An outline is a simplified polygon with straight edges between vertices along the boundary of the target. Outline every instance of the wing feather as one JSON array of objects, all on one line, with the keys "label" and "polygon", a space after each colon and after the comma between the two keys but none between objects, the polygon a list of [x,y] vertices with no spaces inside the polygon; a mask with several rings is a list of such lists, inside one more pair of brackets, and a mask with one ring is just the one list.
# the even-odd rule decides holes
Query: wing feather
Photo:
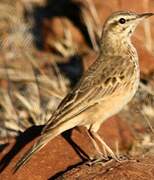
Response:
[{"label": "wing feather", "polygon": [[[43,133],[47,131],[48,131],[49,126],[50,128],[54,127],[59,124],[70,119],[84,111],[95,104],[100,102],[112,95],[122,84],[125,84],[124,79],[120,81],[120,77],[125,75],[124,72],[128,72],[128,71],[133,68],[131,67],[133,64],[128,65],[128,61],[126,67],[124,64],[129,59],[126,59],[130,57],[122,57],[124,58],[117,56],[114,61],[112,58],[108,59],[104,59],[104,63],[102,61],[99,67],[97,62],[92,65],[91,67],[86,73],[77,85],[63,100],[60,104],[57,110],[49,120],[44,128],[42,132]],[[120,68],[120,72],[119,74],[119,70]],[[131,78],[131,73],[130,76]]]}]

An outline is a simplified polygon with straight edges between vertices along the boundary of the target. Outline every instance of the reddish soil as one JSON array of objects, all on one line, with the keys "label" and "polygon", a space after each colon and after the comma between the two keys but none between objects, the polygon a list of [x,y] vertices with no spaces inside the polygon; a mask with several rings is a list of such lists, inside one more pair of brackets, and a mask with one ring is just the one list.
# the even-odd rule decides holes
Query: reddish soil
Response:
[{"label": "reddish soil", "polygon": [[[23,150],[14,157],[10,164],[6,167],[5,171],[2,172],[1,177],[6,180],[15,179],[21,180],[28,179],[26,180],[35,179],[39,180],[46,179],[66,170],[69,167],[74,166],[82,161],[78,154],[76,153],[74,149],[62,136],[58,136],[53,140],[46,145],[40,152],[36,153],[32,158],[23,168],[18,171],[12,176],[12,169],[15,164],[24,153],[34,142],[29,143]],[[119,141],[119,148],[122,150],[126,150],[131,145],[133,141],[133,137],[131,132],[127,125],[121,120],[116,117],[105,122],[99,132],[104,138],[108,145],[115,149],[116,145],[115,142]],[[90,140],[87,135],[85,129],[81,128],[78,130],[74,129],[72,133],[72,139],[82,150],[90,155],[95,155],[96,153],[92,145]],[[2,156],[4,157],[7,152],[6,149]],[[9,146],[8,149],[9,151]]]}]

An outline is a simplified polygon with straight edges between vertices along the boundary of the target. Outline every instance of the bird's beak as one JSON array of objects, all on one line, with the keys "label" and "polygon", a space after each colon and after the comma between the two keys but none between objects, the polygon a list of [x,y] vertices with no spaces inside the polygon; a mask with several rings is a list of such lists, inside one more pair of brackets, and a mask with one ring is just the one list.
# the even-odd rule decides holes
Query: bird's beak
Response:
[{"label": "bird's beak", "polygon": [[154,15],[154,13],[142,13],[144,14],[139,14],[137,19],[140,20],[150,17]]}]

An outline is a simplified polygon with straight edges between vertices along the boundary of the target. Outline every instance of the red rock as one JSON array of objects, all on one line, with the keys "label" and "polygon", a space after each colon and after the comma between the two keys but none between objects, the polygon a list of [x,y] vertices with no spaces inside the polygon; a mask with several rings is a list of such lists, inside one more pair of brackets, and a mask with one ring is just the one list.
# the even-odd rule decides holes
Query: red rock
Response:
[{"label": "red rock", "polygon": [[[81,160],[72,147],[65,139],[60,136],[58,136],[47,144],[40,152],[36,153],[28,163],[16,173],[17,174],[12,175],[12,169],[15,164],[24,153],[33,143],[33,142],[28,144],[20,153],[18,153],[8,166],[2,173],[0,177],[6,180],[14,179],[18,180],[22,180],[28,179],[26,180],[35,179],[40,180],[49,178],[60,172],[65,170],[69,167],[78,163],[82,161]],[[133,137],[127,125],[121,120],[117,118],[111,118],[111,119],[105,122],[101,128],[99,132],[101,136],[103,136],[107,144],[115,149],[115,142],[119,141],[119,145],[120,149],[124,149],[126,150],[131,144],[133,140]],[[96,152],[92,145],[90,139],[83,130],[81,134],[78,130],[73,130],[72,137],[73,141],[85,152],[89,154],[95,154]]]},{"label": "red rock", "polygon": [[146,180],[150,180],[154,179],[154,163],[153,165],[154,160],[154,156],[148,156],[144,158],[137,159],[137,161],[133,160],[128,160],[121,162],[122,163],[111,161],[113,162],[109,162],[105,165],[95,164],[91,166],[85,165],[86,164],[80,165],[78,166],[58,177],[57,180],[65,180],[70,179],[68,180],[82,179],[86,180],[90,179],[101,180],[112,180],[110,179],[119,180],[137,180],[141,179]]}]

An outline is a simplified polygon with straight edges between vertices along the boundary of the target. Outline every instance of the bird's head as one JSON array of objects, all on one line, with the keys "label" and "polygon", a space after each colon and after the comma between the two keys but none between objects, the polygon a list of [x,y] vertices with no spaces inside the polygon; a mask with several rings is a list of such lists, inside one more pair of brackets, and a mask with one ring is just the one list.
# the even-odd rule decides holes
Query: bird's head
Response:
[{"label": "bird's head", "polygon": [[122,11],[120,12],[116,12],[111,15],[106,21],[104,25],[104,33],[107,32],[114,35],[126,37],[130,37],[134,31],[136,27],[142,20],[151,16],[154,15],[154,13],[147,13],[139,14],[130,12],[126,12]]}]

